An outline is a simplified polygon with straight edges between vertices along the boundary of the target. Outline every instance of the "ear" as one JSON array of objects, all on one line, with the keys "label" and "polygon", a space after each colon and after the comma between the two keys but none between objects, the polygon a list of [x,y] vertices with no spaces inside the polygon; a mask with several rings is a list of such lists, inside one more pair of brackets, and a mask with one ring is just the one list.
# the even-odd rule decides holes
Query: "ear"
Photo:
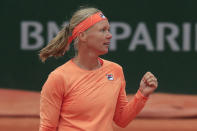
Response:
[{"label": "ear", "polygon": [[86,42],[87,38],[87,36],[85,32],[80,32],[78,37],[79,39],[79,41]]}]

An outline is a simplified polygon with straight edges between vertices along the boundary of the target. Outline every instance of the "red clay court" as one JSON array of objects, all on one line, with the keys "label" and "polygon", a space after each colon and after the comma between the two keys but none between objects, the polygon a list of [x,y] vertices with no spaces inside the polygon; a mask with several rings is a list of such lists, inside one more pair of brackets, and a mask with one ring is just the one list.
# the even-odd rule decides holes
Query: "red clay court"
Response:
[{"label": "red clay court", "polygon": [[[149,99],[145,107],[142,111],[127,127],[123,129],[118,127],[114,125],[114,131],[197,131],[197,95],[168,94],[160,93],[154,93]],[[0,127],[1,131],[38,131],[39,123],[39,104],[40,94],[39,92],[35,92],[18,90],[0,89]],[[133,95],[128,95],[128,98],[131,99]]]}]

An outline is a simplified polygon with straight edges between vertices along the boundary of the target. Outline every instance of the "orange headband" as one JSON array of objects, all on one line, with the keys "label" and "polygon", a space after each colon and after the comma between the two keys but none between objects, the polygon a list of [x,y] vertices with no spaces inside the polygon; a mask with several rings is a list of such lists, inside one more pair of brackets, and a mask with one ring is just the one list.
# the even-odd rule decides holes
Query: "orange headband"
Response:
[{"label": "orange headband", "polygon": [[72,33],[72,36],[69,36],[68,40],[68,44],[70,44],[79,34],[80,33],[86,30],[98,22],[103,21],[101,20],[106,20],[107,18],[100,12],[98,12],[94,14],[84,20],[75,27]]}]

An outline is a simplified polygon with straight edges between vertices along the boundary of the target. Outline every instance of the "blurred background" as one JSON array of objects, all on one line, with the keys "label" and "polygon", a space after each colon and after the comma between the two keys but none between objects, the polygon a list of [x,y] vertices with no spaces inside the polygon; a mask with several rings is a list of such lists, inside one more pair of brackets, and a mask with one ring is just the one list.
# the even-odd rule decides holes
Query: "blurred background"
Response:
[{"label": "blurred background", "polygon": [[[116,131],[130,130],[134,129],[139,131],[142,130],[175,130],[180,127],[184,130],[197,130],[197,126],[190,123],[197,123],[197,107],[196,103],[197,85],[197,58],[197,18],[196,14],[197,10],[197,0],[159,0],[126,0],[122,1],[106,0],[72,0],[68,1],[64,0],[1,0],[1,17],[1,32],[0,73],[0,130],[5,131],[13,130],[17,131],[28,130],[38,130],[39,118],[39,93],[50,72],[71,58],[71,54],[66,54],[65,56],[58,59],[51,58],[44,63],[41,62],[38,57],[39,50],[43,48],[58,32],[64,24],[68,23],[73,13],[81,6],[91,6],[99,8],[110,21],[112,37],[109,53],[101,57],[105,59],[113,61],[120,64],[123,68],[127,85],[126,89],[129,97],[135,93],[139,87],[139,83],[143,75],[148,71],[152,72],[158,78],[159,86],[155,94],[151,99],[147,106],[134,122],[126,129],[115,128]],[[155,126],[160,119],[165,127],[159,129]],[[151,108],[155,111],[156,116],[150,114]],[[160,109],[167,109],[163,113],[167,115],[161,115]],[[162,104],[163,101],[163,105],[159,105],[151,107],[151,104]],[[143,126],[143,121],[145,125],[146,129],[137,128]],[[162,101],[153,101],[154,96],[158,100],[162,99]],[[169,117],[171,121],[172,125],[168,125]],[[168,115],[178,113],[179,110],[179,115]],[[141,123],[138,127],[138,122]],[[176,101],[172,101],[176,98]]]}]

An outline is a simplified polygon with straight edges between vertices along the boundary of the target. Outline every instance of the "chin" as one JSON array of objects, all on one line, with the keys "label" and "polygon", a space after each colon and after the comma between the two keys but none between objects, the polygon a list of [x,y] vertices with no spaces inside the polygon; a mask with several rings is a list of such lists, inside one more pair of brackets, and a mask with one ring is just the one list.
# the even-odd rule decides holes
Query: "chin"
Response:
[{"label": "chin", "polygon": [[108,49],[106,50],[100,51],[99,55],[104,55],[108,53]]}]

